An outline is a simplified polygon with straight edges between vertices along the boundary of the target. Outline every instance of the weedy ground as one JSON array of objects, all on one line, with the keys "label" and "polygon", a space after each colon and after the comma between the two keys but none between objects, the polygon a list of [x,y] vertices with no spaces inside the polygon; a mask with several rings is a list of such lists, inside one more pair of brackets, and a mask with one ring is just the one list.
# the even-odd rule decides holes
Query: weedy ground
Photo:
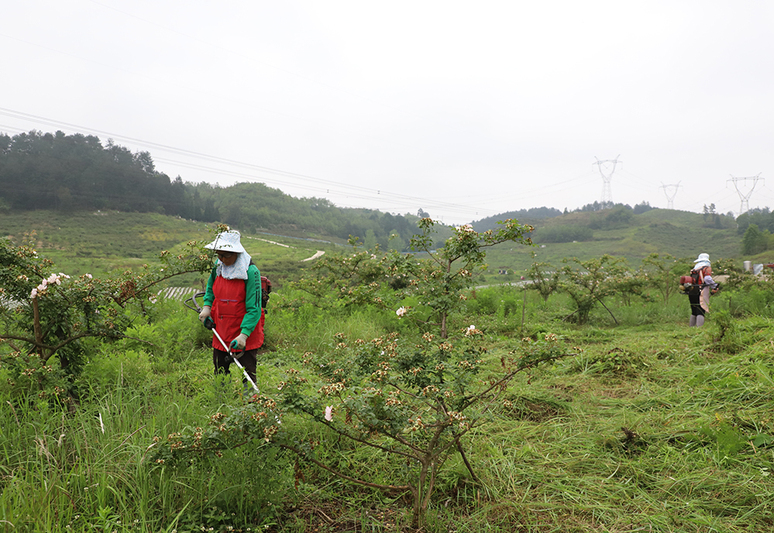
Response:
[{"label": "weedy ground", "polygon": [[[528,294],[526,314],[504,304],[516,296],[503,289],[501,302],[491,313],[456,317],[458,328],[473,323],[485,332],[492,366],[517,345],[522,336],[559,335],[571,356],[517,377],[486,423],[464,439],[468,457],[480,482],[474,482],[459,456],[451,456],[442,470],[425,532],[757,532],[774,530],[774,322],[762,316],[723,315],[723,300],[703,328],[687,328],[687,302],[675,296],[670,302],[614,307],[619,326],[604,312],[593,315],[590,325],[579,327],[562,320],[567,314],[563,300],[553,295],[547,304]],[[241,402],[238,375],[224,388],[213,380],[205,332],[191,312],[170,301],[162,319],[151,325],[140,322],[130,336],[140,339],[91,347],[94,355],[73,388],[78,393],[72,405],[60,404],[43,395],[12,396],[5,375],[0,376],[0,523],[5,531],[189,531],[356,532],[411,531],[406,496],[359,488],[255,441],[225,454],[220,460],[175,470],[146,462],[155,437],[206,424],[212,414]],[[345,318],[277,309],[269,313],[269,350],[264,354],[257,381],[268,392],[307,350],[325,350],[339,331],[369,339],[398,319],[366,312]],[[318,455],[379,481],[388,481],[400,467],[374,452],[359,450],[316,427],[298,427],[299,437],[315,443]]]}]

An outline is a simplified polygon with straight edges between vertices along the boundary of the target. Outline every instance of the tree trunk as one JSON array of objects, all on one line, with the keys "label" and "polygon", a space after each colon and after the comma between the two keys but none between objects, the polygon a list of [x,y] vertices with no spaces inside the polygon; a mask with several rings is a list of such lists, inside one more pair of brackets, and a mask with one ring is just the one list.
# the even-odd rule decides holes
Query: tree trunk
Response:
[{"label": "tree trunk", "polygon": [[43,342],[41,326],[40,325],[40,315],[37,296],[32,299],[34,319],[33,322],[33,332],[35,340],[38,345],[36,349],[38,354],[42,359],[43,355],[43,349],[41,346]]}]

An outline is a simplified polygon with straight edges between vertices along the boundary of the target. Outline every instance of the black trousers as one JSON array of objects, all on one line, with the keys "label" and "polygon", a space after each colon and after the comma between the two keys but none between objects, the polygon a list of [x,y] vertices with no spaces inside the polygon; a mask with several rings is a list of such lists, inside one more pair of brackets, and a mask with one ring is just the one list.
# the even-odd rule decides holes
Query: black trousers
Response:
[{"label": "black trousers", "polygon": [[[227,352],[213,348],[213,361],[216,375],[221,374],[230,374],[230,366],[233,360]],[[256,369],[258,348],[251,350],[246,350],[238,359],[240,364],[243,366],[254,383],[256,382]],[[243,382],[247,382],[246,378],[243,378]]]},{"label": "black trousers", "polygon": [[701,305],[700,300],[700,293],[695,294],[689,294],[688,296],[691,308],[691,314],[697,316],[704,316],[705,312]]}]

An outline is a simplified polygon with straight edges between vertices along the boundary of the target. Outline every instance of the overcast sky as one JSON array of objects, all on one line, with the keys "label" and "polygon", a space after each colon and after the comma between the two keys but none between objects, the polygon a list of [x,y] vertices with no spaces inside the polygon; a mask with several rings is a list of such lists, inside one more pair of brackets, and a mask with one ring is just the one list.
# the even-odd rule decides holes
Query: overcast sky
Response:
[{"label": "overcast sky", "polygon": [[774,206],[774,1],[555,1],[291,0],[26,0],[5,3],[0,20],[1,71],[0,131],[11,135],[30,130],[93,134],[133,150],[149,150],[160,172],[192,182],[261,182],[297,197],[323,197],[342,207],[369,207],[400,214],[422,209],[449,224],[464,223],[508,211],[543,206],[573,209],[603,199],[604,172],[613,201],[667,208],[670,195],[675,209],[701,212],[705,204],[737,215],[747,194],[750,207]]}]

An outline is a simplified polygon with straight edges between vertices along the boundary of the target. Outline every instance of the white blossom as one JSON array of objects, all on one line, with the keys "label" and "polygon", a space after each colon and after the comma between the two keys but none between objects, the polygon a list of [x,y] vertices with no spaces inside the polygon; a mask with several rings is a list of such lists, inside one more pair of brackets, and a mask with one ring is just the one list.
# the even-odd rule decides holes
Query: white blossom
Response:
[{"label": "white blossom", "polygon": [[326,421],[332,421],[332,417],[333,407],[331,406],[326,406],[325,410],[325,414],[324,416]]}]

